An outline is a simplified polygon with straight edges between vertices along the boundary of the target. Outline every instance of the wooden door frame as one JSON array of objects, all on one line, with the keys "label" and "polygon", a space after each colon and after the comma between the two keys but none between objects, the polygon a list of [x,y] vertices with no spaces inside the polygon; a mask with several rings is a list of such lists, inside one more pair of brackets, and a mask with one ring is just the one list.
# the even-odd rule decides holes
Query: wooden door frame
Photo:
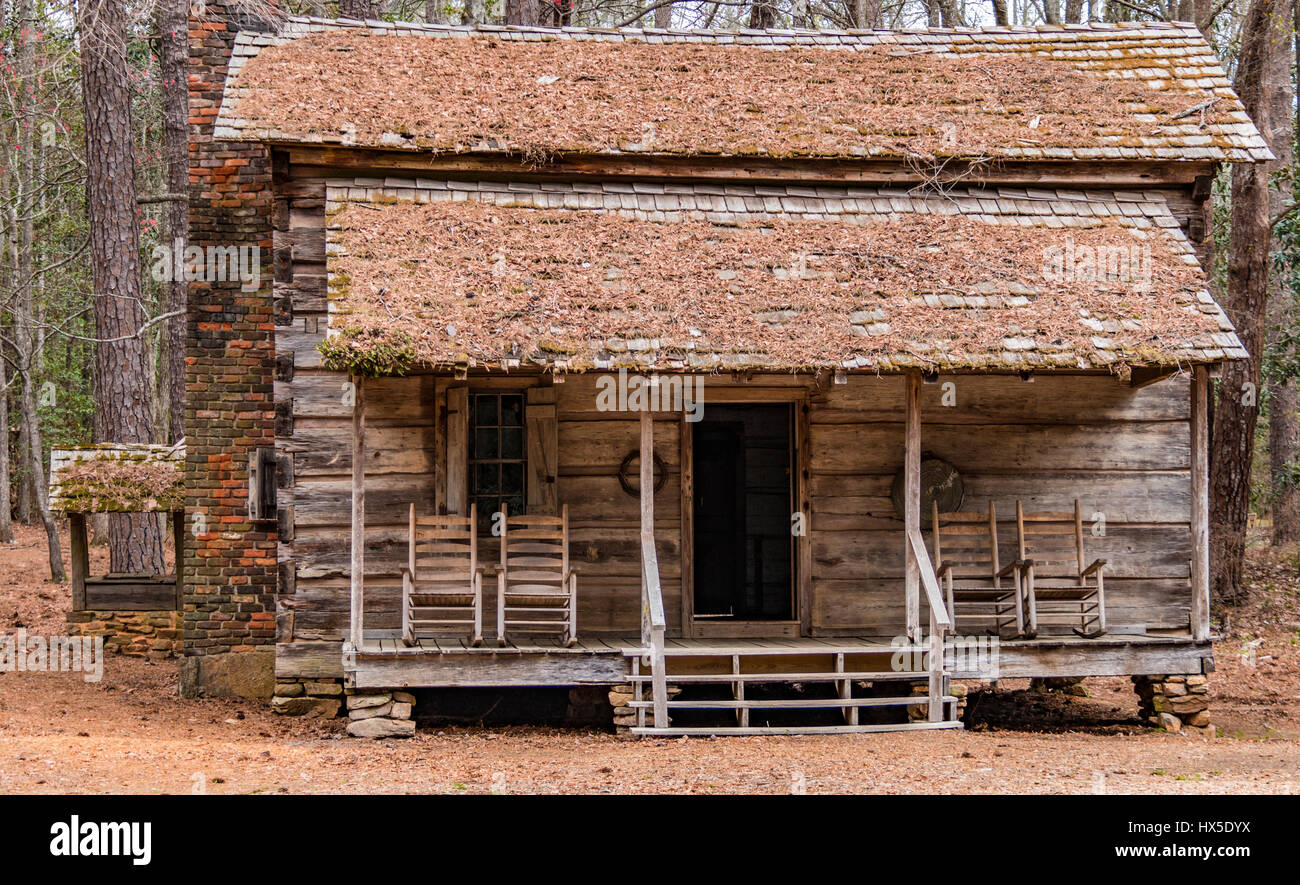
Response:
[{"label": "wooden door frame", "polygon": [[702,404],[730,405],[790,404],[792,411],[791,498],[804,516],[804,533],[795,538],[791,561],[793,576],[791,601],[793,618],[787,621],[720,621],[697,622],[694,616],[694,506],[693,425],[683,413],[680,419],[680,435],[681,615],[681,635],[685,638],[710,637],[794,637],[811,635],[811,546],[809,493],[810,489],[810,411],[809,390],[804,386],[786,390],[749,390],[738,388],[711,394]]}]

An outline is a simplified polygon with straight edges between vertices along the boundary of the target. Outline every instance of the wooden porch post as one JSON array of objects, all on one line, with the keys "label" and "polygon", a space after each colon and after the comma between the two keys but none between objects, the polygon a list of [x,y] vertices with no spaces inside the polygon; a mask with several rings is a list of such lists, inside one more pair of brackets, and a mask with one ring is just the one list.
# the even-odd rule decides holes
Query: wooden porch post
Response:
[{"label": "wooden porch post", "polygon": [[1210,631],[1209,543],[1208,442],[1207,425],[1208,403],[1208,372],[1205,366],[1196,366],[1193,371],[1191,390],[1190,445],[1191,453],[1191,522],[1193,549],[1191,576],[1192,591],[1191,624],[1193,639],[1208,640]]},{"label": "wooden porch post", "polygon": [[365,420],[364,385],[362,376],[353,376],[354,394],[352,429],[352,500],[351,521],[350,606],[350,636],[354,650],[361,651],[363,628],[364,548],[365,492],[364,484]]},{"label": "wooden porch post", "polygon": [[914,642],[921,642],[921,632],[919,608],[920,594],[920,573],[916,556],[909,541],[911,533],[920,531],[920,500],[921,496],[920,479],[920,402],[921,374],[913,370],[906,375],[905,472],[905,535],[904,539],[905,557],[905,598],[906,628],[909,639]]},{"label": "wooden porch post", "polygon": [[[652,683],[655,726],[661,729],[668,726],[666,675],[663,651],[664,631],[662,612],[661,589],[658,585],[657,556],[654,552],[654,479],[653,414],[648,408],[640,411],[640,490],[642,555],[645,560],[647,547],[654,562],[653,577],[656,586],[650,587],[644,560],[642,569],[643,619],[642,624],[643,648],[652,648]],[[650,608],[649,593],[656,595],[655,609]],[[658,624],[652,611],[658,611]]]}]

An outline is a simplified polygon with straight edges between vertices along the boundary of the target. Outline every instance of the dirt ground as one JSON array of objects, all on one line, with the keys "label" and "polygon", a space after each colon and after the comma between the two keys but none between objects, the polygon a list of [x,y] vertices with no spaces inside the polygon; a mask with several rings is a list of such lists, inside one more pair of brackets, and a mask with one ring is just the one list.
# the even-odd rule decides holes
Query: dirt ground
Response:
[{"label": "dirt ground", "polygon": [[[997,692],[975,695],[968,730],[864,735],[636,740],[591,731],[521,727],[424,729],[410,740],[373,742],[344,738],[341,723],[276,716],[264,702],[233,700],[183,700],[177,695],[176,664],[108,656],[102,681],[92,684],[76,673],[0,673],[0,792],[7,793],[962,793],[1300,793],[1300,553],[1252,552],[1253,601],[1227,616],[1210,685],[1218,739],[1161,734],[1138,722],[1136,697],[1127,678],[1087,680],[1088,698],[1028,691],[1025,682],[1003,682]],[[0,630],[61,635],[70,591],[47,581],[43,533],[22,528],[13,547],[0,545]]]}]

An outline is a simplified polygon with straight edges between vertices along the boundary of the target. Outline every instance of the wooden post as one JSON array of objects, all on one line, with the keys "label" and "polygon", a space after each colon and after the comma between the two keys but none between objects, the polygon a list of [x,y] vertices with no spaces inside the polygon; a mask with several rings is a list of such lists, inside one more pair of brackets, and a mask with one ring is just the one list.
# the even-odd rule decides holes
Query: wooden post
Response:
[{"label": "wooden post", "polygon": [[1208,435],[1207,428],[1209,380],[1206,366],[1196,366],[1193,371],[1191,390],[1190,445],[1191,453],[1191,523],[1193,550],[1191,577],[1192,590],[1191,625],[1193,639],[1206,641],[1210,634],[1209,493]]},{"label": "wooden post", "polygon": [[[72,512],[69,516],[72,611],[83,611],[86,607],[85,587],[89,567],[86,517],[84,513]],[[177,570],[179,575],[181,568],[178,546],[178,555]]]},{"label": "wooden post", "polygon": [[352,494],[350,580],[351,597],[350,604],[350,636],[354,649],[359,652],[362,646],[363,628],[365,486],[365,419],[364,384],[362,376],[353,376],[355,400],[353,409],[352,432],[352,465],[351,488]]},{"label": "wooden post", "polygon": [[905,538],[905,596],[906,630],[910,640],[917,643],[922,640],[919,609],[920,593],[920,574],[916,556],[908,539],[912,532],[920,532],[920,509],[921,499],[920,476],[920,403],[921,377],[919,372],[912,371],[906,375],[905,469]]},{"label": "wooden post", "polygon": [[640,494],[641,532],[654,534],[654,463],[653,440],[653,413],[644,409],[640,414]]},{"label": "wooden post", "polygon": [[[663,649],[665,628],[663,621],[661,596],[652,610],[649,594],[661,595],[656,557],[654,553],[654,480],[653,413],[646,408],[640,412],[640,487],[643,589],[643,647],[652,648],[652,678],[655,727],[663,728],[668,726],[665,662]],[[646,559],[654,560],[653,575],[646,575]],[[649,558],[645,551],[649,545]]]}]

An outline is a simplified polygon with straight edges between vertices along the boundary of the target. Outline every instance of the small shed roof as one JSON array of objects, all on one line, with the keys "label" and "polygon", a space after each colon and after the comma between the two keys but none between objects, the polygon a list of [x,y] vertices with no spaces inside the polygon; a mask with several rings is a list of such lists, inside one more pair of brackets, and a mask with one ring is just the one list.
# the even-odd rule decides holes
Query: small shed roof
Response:
[{"label": "small shed roof", "polygon": [[76,513],[176,511],[184,508],[183,466],[185,459],[185,447],[183,441],[172,446],[140,444],[105,444],[73,449],[52,450],[49,486],[50,506],[53,511]]},{"label": "small shed roof", "polygon": [[1089,369],[1207,363],[1246,356],[1229,320],[1208,292],[1196,257],[1160,194],[967,187],[927,193],[896,188],[831,188],[634,184],[559,184],[393,181],[385,188],[338,185],[327,187],[327,261],[330,278],[330,331],[321,348],[328,366],[371,374],[454,364],[505,367],[533,364],[564,370],[615,368],[704,371],[744,368],[787,370],[818,368]]},{"label": "small shed roof", "polygon": [[1191,23],[1156,23],[885,32],[739,31],[730,32],[621,29],[470,28],[289,18],[277,34],[239,34],[215,131],[216,138],[445,152],[509,153],[539,160],[557,154],[867,158],[1139,159],[1260,161],[1272,157],[1209,46]]}]

